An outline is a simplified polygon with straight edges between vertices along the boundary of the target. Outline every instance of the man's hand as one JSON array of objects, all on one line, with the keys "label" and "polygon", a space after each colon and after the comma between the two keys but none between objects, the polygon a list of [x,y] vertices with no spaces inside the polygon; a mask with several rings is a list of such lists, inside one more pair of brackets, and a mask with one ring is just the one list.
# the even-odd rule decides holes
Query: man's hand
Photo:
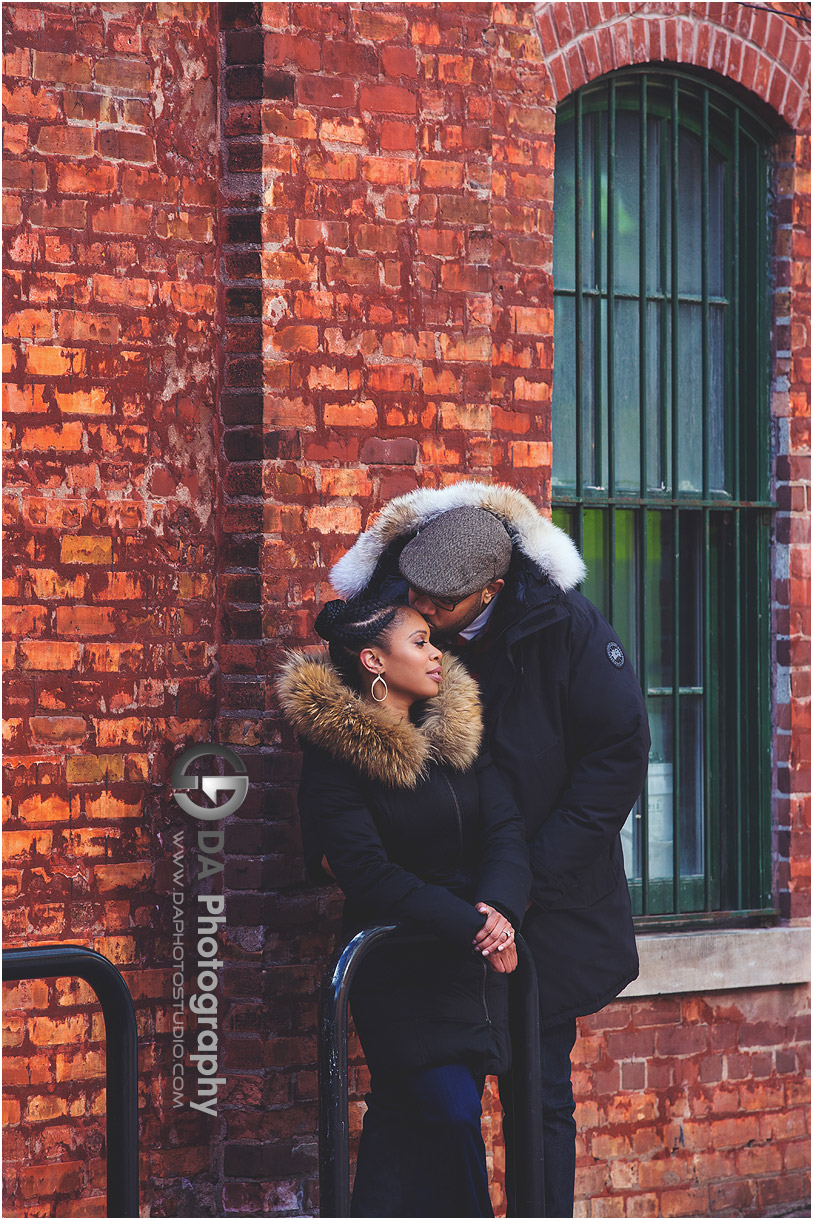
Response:
[{"label": "man's hand", "polygon": [[514,944],[514,929],[505,916],[484,902],[476,903],[476,908],[479,912],[487,915],[486,921],[476,936],[473,942],[474,948],[487,958],[495,950],[501,953]]},{"label": "man's hand", "polygon": [[502,952],[498,953],[494,953],[485,959],[488,966],[497,973],[511,973],[517,968],[518,960],[518,956],[516,947],[512,940]]}]

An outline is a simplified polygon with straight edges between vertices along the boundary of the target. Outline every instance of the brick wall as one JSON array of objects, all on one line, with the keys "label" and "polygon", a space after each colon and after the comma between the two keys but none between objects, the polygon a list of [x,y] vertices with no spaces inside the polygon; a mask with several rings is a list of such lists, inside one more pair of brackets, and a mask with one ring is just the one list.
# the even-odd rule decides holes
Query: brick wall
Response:
[{"label": "brick wall", "polygon": [[574,1093],[577,1097],[577,1216],[770,1215],[809,1197],[809,988],[790,987],[617,1002],[596,1015],[582,1019],[573,1058]]},{"label": "brick wall", "polygon": [[[269,681],[281,646],[310,641],[315,604],[328,594],[327,571],[382,502],[403,491],[474,476],[503,478],[547,500],[550,466],[552,193],[542,176],[552,165],[553,109],[538,59],[522,57],[533,44],[530,9],[493,23],[489,6],[351,6],[334,3],[224,6],[221,32],[225,313],[223,355],[224,483],[223,546],[224,634],[219,733],[244,751],[257,783],[233,849],[231,886],[240,890],[234,939],[245,967],[235,976],[229,1053],[239,1085],[239,1103],[226,1117],[224,1196],[228,1207],[296,1210],[315,1206],[315,987],[337,928],[338,897],[305,887],[295,812],[296,742],[274,708]],[[356,1053],[353,1068],[356,1097],[364,1091],[365,1075]],[[265,925],[264,939],[253,937],[257,921]]]},{"label": "brick wall", "polygon": [[[215,12],[208,5],[4,5],[4,518],[5,674],[4,947],[64,941],[93,947],[120,966],[135,1000],[140,1038],[139,1078],[144,1202],[178,1215],[179,1178],[207,1167],[209,1133],[173,1119],[167,1097],[171,906],[165,898],[167,766],[184,742],[212,737],[214,649],[215,455],[212,432],[215,402]],[[6,1214],[104,1214],[104,1049],[102,1016],[88,987],[64,978],[4,989],[4,1181]]]},{"label": "brick wall", "polygon": [[775,781],[775,887],[782,916],[805,918],[810,912],[810,438],[810,134],[808,129],[784,136],[775,149],[775,177],[773,285],[774,299],[772,412],[774,429],[776,519],[773,558]]},{"label": "brick wall", "polygon": [[[290,1079],[290,1092],[275,1084],[276,1113],[260,1118],[290,1170],[278,1195],[249,1180],[256,1171],[255,1137],[235,1136],[230,1169],[245,1176],[243,1200],[308,1207],[314,1198],[300,1177],[313,1171],[316,1148],[300,1081],[313,1062],[314,1040],[303,961],[317,972],[331,941],[333,900],[302,889],[298,862],[283,858],[296,836],[292,782],[297,766],[295,744],[269,704],[262,729],[235,692],[256,689],[258,664],[272,671],[277,644],[309,642],[314,607],[326,594],[327,570],[381,503],[401,490],[485,475],[518,483],[545,504],[549,496],[554,121],[556,100],[600,73],[641,60],[667,58],[722,72],[772,103],[798,132],[776,155],[794,162],[783,180],[800,243],[804,240],[809,116],[800,84],[807,70],[807,45],[794,22],[736,6],[601,5],[377,6],[272,4],[231,9],[224,47],[224,110],[235,218],[247,207],[250,177],[257,214],[242,254],[255,258],[253,316],[262,318],[262,364],[232,344],[235,377],[252,377],[252,417],[233,420],[263,466],[254,509],[263,634],[234,647],[245,674],[229,677],[231,739],[270,744],[256,772],[266,778],[267,866],[289,882],[279,887],[263,964],[285,1017],[286,1043],[274,1052],[273,1074]],[[672,1077],[675,1094],[650,1115],[650,1139],[662,1139],[667,1125],[723,1096],[726,1069],[707,1062],[717,1008],[689,998],[651,1006],[650,1022],[667,1028],[651,1054],[617,1068],[617,1110],[602,1108],[587,1070],[576,1073],[584,1134],[578,1189],[584,1214],[761,1207],[776,1185],[779,1164],[788,1191],[802,1197],[806,1185],[774,1141],[759,1128],[752,1167],[734,1139],[719,1161],[691,1171],[688,1151],[671,1181],[652,1145],[641,1178],[633,1177],[621,1109],[640,1105],[641,1072]],[[777,773],[777,885],[784,915],[804,910],[809,820],[803,743],[799,734]],[[805,640],[810,638],[802,588],[776,585],[796,607],[794,653],[776,652],[794,692],[783,715],[801,728],[807,713]],[[770,1069],[772,1096],[805,1086],[806,1061],[774,1034],[784,1066]],[[802,419],[795,427],[793,528],[800,542],[805,524],[806,435]],[[787,1007],[789,1016],[806,1012],[804,994],[772,992],[738,1000]],[[318,904],[324,937],[286,932],[310,901]],[[502,1156],[498,1140],[491,1149],[496,1203],[502,1199]],[[499,1128],[493,1086],[484,1124],[490,1141]],[[634,1010],[612,1007],[607,1020],[635,1023]],[[611,1080],[606,1044],[592,1040],[603,1072]],[[797,334],[807,285],[797,269]],[[609,1142],[595,1161],[591,1143],[599,1125]],[[703,1062],[704,1096],[685,1084]],[[366,1073],[357,1058],[351,1079],[360,1097]],[[700,1023],[686,1035],[696,1052],[685,1060],[679,1046],[691,1022]],[[776,555],[781,568],[785,525],[779,515]],[[782,807],[783,774],[798,796]],[[802,574],[802,548],[790,562]],[[759,1111],[758,1090],[746,1104]]]},{"label": "brick wall", "polygon": [[[233,3],[225,5],[6,5],[5,318],[7,662],[6,932],[10,945],[63,939],[95,946],[121,964],[135,997],[140,1023],[144,1202],[156,1214],[313,1213],[316,1195],[315,991],[337,928],[339,897],[305,885],[295,812],[298,752],[274,705],[270,681],[281,647],[309,642],[315,605],[328,594],[327,570],[384,501],[402,491],[473,476],[506,480],[549,503],[554,126],[556,101],[584,81],[623,64],[667,57],[722,73],[766,99],[795,130],[777,143],[774,272],[775,567],[776,885],[784,917],[804,915],[809,895],[809,606],[805,541],[809,508],[809,111],[803,86],[810,52],[796,22],[743,5],[383,5]],[[579,1214],[699,1214],[766,1209],[804,1194],[803,1101],[808,1065],[802,988],[618,1003],[583,1023],[575,1070],[580,1126]],[[174,1121],[168,1110],[168,765],[190,739],[218,739],[236,747],[249,766],[252,794],[228,826],[222,1032],[228,1091],[216,1123]],[[99,1016],[88,994],[62,981],[6,990],[7,1211],[102,1211],[103,1079]],[[503,1168],[493,1081],[484,1121],[500,1206]],[[366,1076],[355,1040],[351,1047],[352,1122],[357,1135]]]}]

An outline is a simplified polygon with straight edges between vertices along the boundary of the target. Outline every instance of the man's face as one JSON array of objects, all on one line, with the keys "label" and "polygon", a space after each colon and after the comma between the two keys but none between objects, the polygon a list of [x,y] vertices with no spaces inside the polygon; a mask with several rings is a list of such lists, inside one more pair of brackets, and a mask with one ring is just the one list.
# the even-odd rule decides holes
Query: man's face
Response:
[{"label": "man's face", "polygon": [[490,599],[486,589],[475,592],[455,604],[453,610],[439,606],[428,595],[410,587],[409,594],[409,604],[423,616],[429,624],[433,635],[448,638],[467,628],[481,612]]}]

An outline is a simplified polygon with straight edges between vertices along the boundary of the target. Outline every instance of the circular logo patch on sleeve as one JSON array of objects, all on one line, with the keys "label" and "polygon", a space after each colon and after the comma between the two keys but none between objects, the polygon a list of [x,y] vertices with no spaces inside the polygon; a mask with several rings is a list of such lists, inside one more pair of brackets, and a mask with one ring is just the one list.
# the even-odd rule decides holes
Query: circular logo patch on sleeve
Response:
[{"label": "circular logo patch on sleeve", "polygon": [[611,641],[606,648],[607,655],[610,661],[615,667],[619,669],[623,667],[625,662],[625,656],[621,647],[616,643]]}]

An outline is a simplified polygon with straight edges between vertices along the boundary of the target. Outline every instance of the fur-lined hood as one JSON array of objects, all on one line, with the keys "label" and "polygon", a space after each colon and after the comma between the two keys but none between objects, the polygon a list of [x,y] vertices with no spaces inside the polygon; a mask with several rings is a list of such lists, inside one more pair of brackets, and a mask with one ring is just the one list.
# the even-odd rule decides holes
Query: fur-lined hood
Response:
[{"label": "fur-lined hood", "polygon": [[451,509],[468,506],[488,509],[502,521],[512,536],[514,546],[533,562],[550,581],[564,591],[574,588],[585,578],[586,567],[574,544],[567,534],[542,515],[528,497],[508,485],[491,485],[476,481],[464,481],[439,489],[418,489],[391,500],[380,512],[373,523],[331,570],[331,585],[342,597],[349,598],[364,590],[372,578],[381,555],[398,538],[415,533],[436,516]]},{"label": "fur-lined hood", "polygon": [[394,722],[381,710],[370,705],[343,682],[330,658],[293,652],[284,660],[276,685],[282,707],[289,722],[305,740],[355,768],[371,780],[395,788],[415,788],[432,761],[444,764],[458,771],[466,771],[476,760],[482,736],[482,715],[478,686],[459,661],[447,654],[442,657],[443,678],[438,694],[425,702],[419,725],[409,720]]}]

